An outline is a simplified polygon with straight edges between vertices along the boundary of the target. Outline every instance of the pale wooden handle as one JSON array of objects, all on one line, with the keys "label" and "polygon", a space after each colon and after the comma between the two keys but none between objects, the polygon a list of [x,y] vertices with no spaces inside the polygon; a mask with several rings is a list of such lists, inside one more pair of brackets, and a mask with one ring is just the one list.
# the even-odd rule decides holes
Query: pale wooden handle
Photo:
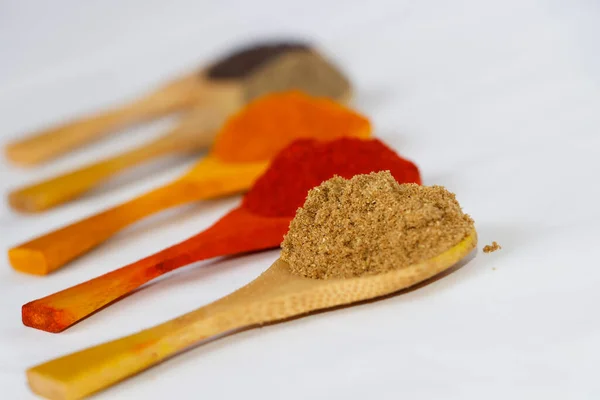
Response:
[{"label": "pale wooden handle", "polygon": [[9,260],[14,268],[20,271],[40,275],[44,275],[53,271],[103,242],[113,235],[127,226],[151,214],[164,209],[191,201],[197,198],[196,187],[182,180],[179,180],[144,195],[121,205],[62,228],[15,247],[9,250]]},{"label": "pale wooden handle", "polygon": [[13,209],[24,212],[38,212],[46,210],[77,198],[104,181],[128,168],[157,157],[176,151],[192,151],[197,150],[197,146],[190,146],[184,147],[182,143],[175,143],[169,135],[136,149],[108,159],[30,186],[13,191],[8,196],[8,201]]},{"label": "pale wooden handle", "polygon": [[131,124],[154,118],[192,106],[196,100],[193,94],[195,81],[199,81],[198,77],[187,77],[172,83],[153,93],[120,108],[104,112],[57,127],[46,130],[8,144],[5,149],[6,157],[15,163],[23,165],[34,165],[57,157],[71,150],[98,139],[115,130]]},{"label": "pale wooden handle", "polygon": [[[176,320],[136,334],[72,354],[46,363],[27,371],[28,378],[33,391],[53,399],[80,399],[124,379],[161,361],[195,343],[198,338],[185,335],[187,325],[184,320]],[[221,326],[215,321],[206,321],[207,337],[229,330],[229,324]],[[57,370],[61,381],[68,384],[64,385],[57,385],[51,381],[57,374]],[[46,372],[52,378],[45,382]]]},{"label": "pale wooden handle", "polygon": [[37,366],[27,371],[29,383],[33,391],[53,399],[80,399],[126,378],[180,352],[204,339],[235,329],[256,324],[254,314],[247,314],[239,304],[227,305],[227,297],[222,300],[141,332],[62,357]]},{"label": "pale wooden handle", "polygon": [[137,119],[131,118],[127,121],[130,114],[121,110],[114,110],[99,115],[76,121],[54,128],[37,133],[24,139],[13,142],[7,145],[5,149],[6,157],[13,162],[24,166],[33,165],[47,161],[94,140],[119,128],[126,126],[128,121],[132,123]]}]

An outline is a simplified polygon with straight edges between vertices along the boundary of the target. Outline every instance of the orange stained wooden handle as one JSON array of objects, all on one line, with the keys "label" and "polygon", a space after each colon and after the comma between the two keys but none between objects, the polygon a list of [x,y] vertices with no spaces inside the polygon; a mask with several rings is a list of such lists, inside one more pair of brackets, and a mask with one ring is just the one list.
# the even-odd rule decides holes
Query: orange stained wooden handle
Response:
[{"label": "orange stained wooden handle", "polygon": [[242,208],[238,208],[226,215],[210,228],[180,243],[138,261],[77,285],[26,304],[22,308],[22,320],[24,325],[49,332],[60,332],[105,306],[125,296],[149,281],[178,268],[203,259],[271,248],[278,247],[289,225],[291,217],[275,218],[262,217],[251,213]]},{"label": "orange stained wooden handle", "polygon": [[[100,244],[129,225],[149,215],[168,208],[196,200],[212,198],[238,193],[250,187],[254,181],[267,167],[267,163],[230,165],[221,163],[208,156],[188,174],[182,178],[130,201],[57,230],[10,249],[8,253],[10,264],[18,271],[39,275],[45,275],[57,269]],[[197,176],[192,180],[191,173]]]},{"label": "orange stained wooden handle", "polygon": [[200,78],[196,76],[189,76],[175,81],[152,93],[119,108],[103,112],[39,132],[8,144],[5,149],[5,153],[8,159],[17,164],[25,165],[33,165],[53,159],[71,150],[98,139],[116,130],[138,122],[154,118],[190,107],[196,102],[194,91]]}]

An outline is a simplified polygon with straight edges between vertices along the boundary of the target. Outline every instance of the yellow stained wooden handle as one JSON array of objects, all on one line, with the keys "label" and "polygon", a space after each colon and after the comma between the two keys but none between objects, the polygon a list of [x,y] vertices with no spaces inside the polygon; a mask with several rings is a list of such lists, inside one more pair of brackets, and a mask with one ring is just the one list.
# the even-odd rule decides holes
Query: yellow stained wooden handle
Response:
[{"label": "yellow stained wooden handle", "polygon": [[241,164],[226,164],[216,161],[211,157],[207,157],[189,172],[195,174],[194,179],[189,178],[189,175],[123,204],[87,218],[12,248],[8,250],[9,261],[15,270],[38,275],[45,275],[57,269],[100,244],[129,225],[149,215],[168,208],[196,200],[214,198],[241,192],[248,189],[254,181],[266,168],[269,163]]},{"label": "yellow stained wooden handle", "polygon": [[14,163],[26,166],[33,165],[53,159],[69,151],[100,138],[116,130],[129,125],[191,107],[196,101],[194,90],[199,77],[193,76],[177,80],[153,93],[120,108],[104,112],[43,131],[37,133],[20,140],[9,143],[5,148],[6,157]]},{"label": "yellow stained wooden handle", "polygon": [[157,157],[163,156],[173,152],[191,152],[198,151],[202,146],[189,140],[185,141],[177,140],[180,138],[167,135],[143,146],[105,160],[41,182],[30,186],[15,190],[8,195],[8,201],[13,209],[24,212],[40,212],[54,207],[75,199],[79,197],[111,177],[129,168]]},{"label": "yellow stained wooden handle", "polygon": [[474,232],[461,242],[439,255],[416,265],[382,274],[355,278],[323,280],[304,278],[291,273],[286,263],[279,260],[252,282],[222,299],[172,320],[138,333],[52,360],[29,369],[27,373],[29,384],[33,391],[49,398],[67,400],[80,399],[152,366],[206,339],[241,328],[277,321],[315,311],[383,296],[412,286],[428,279],[446,270],[468,255],[478,242]]}]

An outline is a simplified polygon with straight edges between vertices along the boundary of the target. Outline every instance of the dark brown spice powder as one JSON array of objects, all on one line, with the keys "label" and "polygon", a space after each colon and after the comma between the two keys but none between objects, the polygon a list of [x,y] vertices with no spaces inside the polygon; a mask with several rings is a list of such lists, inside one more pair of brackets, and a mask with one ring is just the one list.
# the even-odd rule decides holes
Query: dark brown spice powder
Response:
[{"label": "dark brown spice powder", "polygon": [[270,59],[289,51],[309,50],[308,44],[300,42],[283,41],[279,42],[263,43],[241,48],[225,57],[208,68],[205,73],[209,79],[237,79],[245,77]]}]

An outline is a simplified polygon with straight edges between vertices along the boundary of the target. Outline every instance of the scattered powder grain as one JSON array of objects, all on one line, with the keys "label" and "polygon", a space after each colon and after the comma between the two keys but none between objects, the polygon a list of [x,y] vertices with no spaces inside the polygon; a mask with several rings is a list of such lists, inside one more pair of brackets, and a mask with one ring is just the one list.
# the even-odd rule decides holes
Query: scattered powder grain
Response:
[{"label": "scattered powder grain", "polygon": [[494,252],[501,249],[502,247],[495,241],[493,241],[491,245],[488,245],[484,246],[483,251],[485,253],[489,253]]},{"label": "scattered powder grain", "polygon": [[390,173],[386,171],[364,175],[357,175],[348,180],[338,177],[332,178],[309,192],[303,207],[298,210],[282,243],[282,259],[289,263],[293,273],[307,277],[320,279],[353,277],[378,274],[406,267],[438,255],[464,239],[474,228],[472,219],[462,211],[454,195],[441,186],[426,187],[415,184],[398,184]]}]

